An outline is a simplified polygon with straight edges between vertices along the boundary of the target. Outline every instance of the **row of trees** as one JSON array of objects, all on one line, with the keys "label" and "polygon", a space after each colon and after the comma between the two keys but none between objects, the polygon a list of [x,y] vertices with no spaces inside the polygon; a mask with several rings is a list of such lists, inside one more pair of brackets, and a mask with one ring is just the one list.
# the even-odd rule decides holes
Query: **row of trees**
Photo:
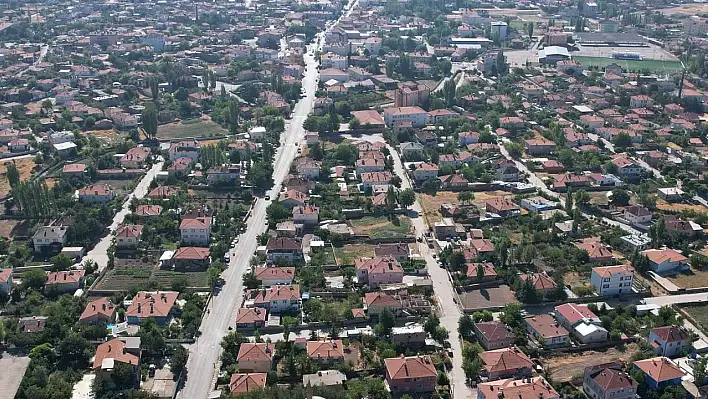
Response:
[{"label": "row of trees", "polygon": [[13,201],[23,216],[34,218],[51,216],[56,215],[57,210],[53,191],[49,189],[45,183],[37,180],[26,180],[15,183],[12,189]]}]

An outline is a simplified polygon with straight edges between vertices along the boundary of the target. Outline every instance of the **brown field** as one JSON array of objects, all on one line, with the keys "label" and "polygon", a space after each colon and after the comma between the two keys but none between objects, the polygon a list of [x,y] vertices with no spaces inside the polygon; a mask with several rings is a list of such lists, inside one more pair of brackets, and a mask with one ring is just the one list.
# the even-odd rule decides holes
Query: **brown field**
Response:
[{"label": "brown field", "polygon": [[99,139],[100,139],[108,143],[117,142],[122,141],[123,137],[122,135],[113,129],[107,130],[93,130],[84,132],[85,135],[92,135]]},{"label": "brown field", "polygon": [[368,244],[347,244],[339,248],[335,248],[335,252],[339,264],[350,265],[354,264],[354,259],[361,257],[374,257],[374,250],[375,246]]},{"label": "brown field", "polygon": [[569,272],[564,275],[564,283],[571,287],[587,286],[591,283],[589,277],[585,277],[575,272]]},{"label": "brown field", "polygon": [[16,237],[27,237],[30,229],[33,223],[29,220],[0,220],[0,236],[5,238],[11,240]]},{"label": "brown field", "polygon": [[636,344],[629,344],[621,348],[610,348],[602,352],[590,351],[543,358],[541,363],[545,364],[553,379],[559,382],[566,382],[571,380],[574,376],[582,374],[585,367],[603,363],[616,361],[621,358],[628,359],[636,348]]},{"label": "brown field", "polygon": [[460,299],[462,307],[467,311],[472,310],[480,310],[494,308],[500,308],[509,303],[516,303],[517,301],[513,292],[507,285],[501,285],[501,286],[470,291],[460,294]]},{"label": "brown field", "polygon": [[227,134],[227,131],[207,117],[196,123],[189,123],[185,124],[180,122],[166,124],[158,126],[157,139],[176,139],[196,137],[207,137]]},{"label": "brown field", "polygon": [[686,16],[700,15],[701,14],[708,13],[708,5],[692,3],[688,3],[684,5],[678,5],[674,7],[665,8],[660,11],[666,15],[671,15],[678,14]]},{"label": "brown field", "polygon": [[125,191],[125,188],[130,185],[134,181],[130,179],[105,179],[103,180],[98,180],[93,184],[108,184],[114,189],[118,191]]},{"label": "brown field", "polygon": [[410,219],[405,216],[398,216],[398,222],[390,222],[386,217],[366,217],[359,219],[351,220],[350,222],[355,234],[360,235],[368,235],[372,238],[394,238],[403,237],[411,233],[411,228]]},{"label": "brown field", "polygon": [[696,270],[692,268],[690,272],[686,273],[680,273],[674,276],[666,277],[673,283],[682,288],[695,288],[704,287],[708,286],[708,271]]},{"label": "brown field", "polygon": [[17,159],[13,161],[8,161],[2,162],[2,165],[0,165],[0,196],[6,196],[10,191],[10,187],[5,174],[7,170],[6,163],[14,162],[20,174],[20,180],[24,180],[28,179],[31,175],[33,169],[36,165],[32,157]]},{"label": "brown field", "polygon": [[699,204],[675,203],[668,203],[660,199],[657,199],[657,209],[669,211],[692,211],[698,213],[708,213],[708,209],[706,209],[703,205]]},{"label": "brown field", "polygon": [[513,197],[513,194],[509,192],[495,190],[493,191],[489,191],[475,192],[473,193],[475,198],[472,202],[475,206],[481,207],[485,207],[486,201],[492,198],[499,197]]},{"label": "brown field", "polygon": [[432,223],[442,220],[442,217],[439,211],[442,204],[450,204],[457,205],[459,201],[458,201],[456,192],[440,191],[434,196],[427,194],[417,194],[424,212],[427,217],[429,222]]},{"label": "brown field", "polygon": [[180,276],[186,278],[190,287],[203,287],[208,286],[208,276],[206,271],[198,272],[179,272],[160,269],[158,263],[155,261],[144,262],[140,261],[136,262],[122,259],[117,259],[115,269],[108,271],[97,285],[97,289],[121,291],[146,284],[150,281],[157,281],[160,285],[160,289],[170,289],[173,279]]}]

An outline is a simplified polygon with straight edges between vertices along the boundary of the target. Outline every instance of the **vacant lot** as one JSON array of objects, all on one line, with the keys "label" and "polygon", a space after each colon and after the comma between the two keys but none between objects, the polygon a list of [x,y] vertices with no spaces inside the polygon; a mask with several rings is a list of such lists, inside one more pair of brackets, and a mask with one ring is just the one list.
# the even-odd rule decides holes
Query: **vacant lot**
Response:
[{"label": "vacant lot", "polygon": [[680,273],[674,276],[666,277],[672,282],[682,288],[695,288],[704,287],[708,286],[708,271],[704,271],[693,269],[690,270],[692,271],[684,273]]},{"label": "vacant lot", "polygon": [[132,191],[135,185],[135,181],[131,179],[104,179],[102,180],[98,180],[93,184],[107,184],[119,193],[123,193],[127,191]]},{"label": "vacant lot", "polygon": [[677,203],[668,203],[665,201],[657,198],[657,209],[671,211],[692,211],[698,213],[704,213],[708,212],[708,211],[703,205],[699,204]]},{"label": "vacant lot", "polygon": [[7,353],[0,353],[2,355],[0,358],[0,369],[3,370],[0,374],[0,395],[0,399],[13,399],[25,373],[30,361],[30,357],[19,357],[13,356]]},{"label": "vacant lot", "polygon": [[418,194],[418,197],[429,223],[439,222],[443,217],[440,213],[440,205],[447,204],[457,205],[459,202],[457,198],[458,194],[457,192],[442,191],[441,192],[437,192],[435,196],[427,194]]},{"label": "vacant lot", "polygon": [[700,328],[704,330],[708,329],[708,305],[703,305],[699,306],[685,306],[681,308],[692,316],[698,323]]},{"label": "vacant lot", "polygon": [[517,302],[513,291],[507,285],[501,285],[503,286],[470,291],[460,294],[460,300],[465,311],[470,311],[494,308],[500,308],[509,303],[513,303]]},{"label": "vacant lot", "polygon": [[109,143],[119,142],[123,140],[123,136],[114,129],[110,129],[106,130],[97,130],[87,131],[83,134],[88,135],[92,135],[101,140],[105,142],[111,144]]},{"label": "vacant lot", "polygon": [[32,226],[34,221],[28,220],[0,220],[0,237],[2,237],[10,240],[14,239],[27,237],[29,235],[29,231]]},{"label": "vacant lot", "polygon": [[339,264],[350,265],[354,264],[354,259],[361,257],[374,257],[374,250],[375,246],[368,244],[347,244],[339,248],[335,248],[335,253]]},{"label": "vacant lot", "polygon": [[0,161],[2,163],[0,166],[0,197],[6,196],[10,191],[10,187],[9,183],[6,178],[7,164],[10,163],[14,163],[18,170],[20,174],[20,180],[24,180],[28,179],[31,175],[33,169],[36,165],[32,157],[27,158],[23,158],[12,160],[4,161]]},{"label": "vacant lot", "polygon": [[564,281],[565,285],[567,285],[571,287],[588,286],[590,285],[590,278],[588,275],[587,277],[575,272],[569,272],[564,275]]},{"label": "vacant lot", "polygon": [[648,70],[652,72],[662,73],[665,72],[676,72],[682,70],[681,63],[677,61],[645,60],[622,60],[610,58],[599,57],[573,56],[573,59],[583,63],[585,67],[592,66],[596,66],[601,69],[609,65],[614,63],[629,71],[639,71]]},{"label": "vacant lot", "polygon": [[636,344],[629,344],[620,348],[610,348],[604,351],[599,352],[593,351],[587,351],[583,352],[543,358],[543,362],[549,370],[553,380],[560,382],[565,382],[570,381],[575,375],[582,375],[584,368],[590,366],[603,363],[616,361],[621,358],[628,359],[635,350]]},{"label": "vacant lot", "polygon": [[208,274],[206,271],[200,272],[180,272],[168,270],[158,269],[152,273],[151,279],[159,282],[163,290],[164,289],[169,289],[175,279],[184,277],[187,281],[189,287],[209,287]]},{"label": "vacant lot", "polygon": [[220,135],[224,135],[228,132],[216,123],[210,120],[200,120],[196,122],[190,122],[184,123],[180,122],[167,124],[158,126],[157,139],[170,139],[210,137]]},{"label": "vacant lot", "polygon": [[369,235],[372,239],[389,238],[402,238],[409,234],[411,229],[411,226],[409,218],[405,216],[399,216],[391,221],[385,217],[365,217],[360,219],[352,220],[351,224],[355,234],[362,235]]}]

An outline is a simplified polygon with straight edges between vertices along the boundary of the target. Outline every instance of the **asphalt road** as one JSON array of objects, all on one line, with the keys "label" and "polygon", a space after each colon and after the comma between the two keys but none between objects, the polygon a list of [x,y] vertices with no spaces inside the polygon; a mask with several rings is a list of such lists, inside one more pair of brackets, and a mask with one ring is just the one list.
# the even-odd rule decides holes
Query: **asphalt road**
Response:
[{"label": "asphalt road", "polygon": [[112,224],[108,227],[110,232],[100,240],[98,244],[91,250],[87,254],[84,259],[89,259],[97,263],[99,272],[107,266],[108,260],[108,250],[113,240],[113,234],[118,227],[122,224],[126,216],[131,213],[130,204],[133,198],[142,199],[148,193],[149,187],[157,172],[161,171],[164,163],[162,161],[155,164],[146,174],[141,180],[125,202],[120,210],[114,216]]},{"label": "asphalt road", "polygon": [[[243,275],[257,246],[257,236],[266,231],[266,208],[271,203],[260,198],[256,203],[247,222],[247,229],[240,237],[239,243],[232,249],[229,267],[222,276],[226,282],[219,294],[214,296],[208,307],[209,311],[203,319],[200,329],[202,333],[197,342],[189,347],[188,374],[184,388],[179,392],[179,397],[185,399],[201,399],[207,397],[213,386],[216,365],[221,351],[220,343],[226,334],[236,308],[241,304],[243,293]],[[306,91],[306,96],[297,103],[293,111],[293,118],[287,122],[285,130],[281,137],[281,145],[276,152],[274,162],[274,185],[269,194],[274,198],[280,191],[284,178],[289,172],[291,164],[297,154],[297,143],[303,140],[306,133],[303,124],[313,106],[318,78],[317,62],[313,55],[317,45],[308,46],[310,51],[305,55],[306,71],[301,85]],[[318,36],[324,38],[324,32]],[[346,14],[351,13],[352,6]]]}]

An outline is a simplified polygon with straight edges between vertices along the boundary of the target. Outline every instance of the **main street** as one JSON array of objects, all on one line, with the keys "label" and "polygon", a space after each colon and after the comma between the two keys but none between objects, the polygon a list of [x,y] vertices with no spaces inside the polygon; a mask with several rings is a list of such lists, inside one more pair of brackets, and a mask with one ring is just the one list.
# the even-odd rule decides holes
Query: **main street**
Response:
[{"label": "main street", "polygon": [[108,250],[112,243],[113,239],[113,233],[123,222],[126,216],[131,213],[130,206],[133,198],[142,199],[148,192],[151,183],[157,173],[162,170],[164,162],[160,161],[152,166],[138,184],[133,192],[124,203],[121,209],[116,213],[110,226],[108,227],[109,233],[101,239],[97,245],[91,250],[87,254],[84,259],[91,260],[97,264],[99,271],[103,270],[108,264]]},{"label": "main street", "polygon": [[[271,201],[258,199],[247,222],[247,229],[240,237],[239,243],[233,250],[228,268],[222,275],[225,281],[220,293],[213,297],[208,307],[209,311],[204,317],[200,329],[201,335],[194,344],[189,347],[189,360],[187,366],[188,374],[184,388],[179,392],[179,397],[185,399],[203,399],[209,394],[213,386],[215,371],[221,350],[220,343],[227,332],[234,310],[241,304],[243,293],[243,276],[257,245],[257,236],[266,231],[266,210]],[[301,84],[307,94],[294,107],[292,120],[287,121],[285,130],[281,136],[281,145],[275,153],[273,178],[274,184],[270,192],[271,198],[275,198],[280,191],[283,182],[297,153],[296,143],[304,140],[305,132],[303,124],[313,106],[318,80],[318,63],[315,57],[318,48],[318,38],[324,39],[324,31],[315,40],[315,44],[308,46],[308,52],[305,56],[306,72]],[[351,2],[347,16],[357,2]],[[336,26],[335,22],[329,29]]]},{"label": "main street", "polygon": [[[456,304],[455,293],[447,271],[441,267],[433,256],[434,251],[424,243],[417,243],[420,256],[426,261],[429,275],[433,283],[433,290],[437,298],[437,303],[440,310],[440,324],[449,331],[449,340],[453,354],[452,361],[453,367],[449,374],[450,381],[455,399],[467,399],[476,397],[476,393],[466,384],[466,378],[462,366],[462,349],[459,337],[458,323],[462,313]],[[423,215],[423,209],[418,198],[410,209],[409,214],[416,236],[421,236],[429,230]],[[398,153],[394,148],[387,144],[388,149],[393,159],[394,172],[402,179],[401,189],[413,188]],[[383,138],[379,136],[361,136],[362,140],[374,142],[384,142]]]}]

